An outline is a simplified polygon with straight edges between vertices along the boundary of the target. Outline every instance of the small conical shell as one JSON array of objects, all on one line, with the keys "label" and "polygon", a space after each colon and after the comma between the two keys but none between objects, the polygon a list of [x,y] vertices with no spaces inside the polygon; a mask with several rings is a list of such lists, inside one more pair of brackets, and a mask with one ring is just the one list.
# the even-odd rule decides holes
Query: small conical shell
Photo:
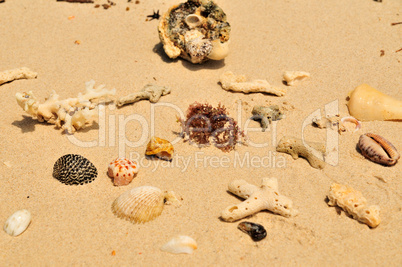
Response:
[{"label": "small conical shell", "polygon": [[192,238],[188,236],[179,235],[171,240],[161,247],[161,250],[167,252],[175,254],[185,253],[186,254],[192,254],[195,249],[197,249],[197,245],[196,241]]},{"label": "small conical shell", "polygon": [[159,216],[162,212],[164,204],[164,193],[159,189],[155,187],[149,186],[142,186],[140,187],[136,187],[132,189],[125,192],[121,195],[113,202],[112,207],[113,212],[119,217],[130,221],[134,223],[142,223],[150,221],[154,219]]},{"label": "small conical shell", "polygon": [[167,160],[171,160],[173,155],[174,150],[173,146],[169,141],[156,137],[152,137],[150,141],[147,146],[147,148],[145,154],[149,156],[154,156]]}]

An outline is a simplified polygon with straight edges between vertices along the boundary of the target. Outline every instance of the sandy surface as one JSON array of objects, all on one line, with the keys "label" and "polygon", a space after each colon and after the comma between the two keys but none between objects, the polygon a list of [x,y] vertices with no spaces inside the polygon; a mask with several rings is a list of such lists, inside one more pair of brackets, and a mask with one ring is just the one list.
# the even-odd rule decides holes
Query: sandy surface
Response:
[{"label": "sandy surface", "polygon": [[[363,122],[363,129],[357,132],[338,135],[338,163],[323,170],[313,169],[305,159],[293,160],[290,155],[275,152],[276,143],[284,134],[301,138],[303,121],[313,112],[335,102],[341,117],[348,115],[345,98],[350,90],[363,83],[367,83],[387,94],[402,99],[401,59],[402,25],[390,26],[394,22],[402,21],[402,6],[399,0],[377,2],[369,0],[283,1],[216,1],[226,13],[232,27],[230,54],[225,60],[196,65],[180,60],[170,60],[164,53],[157,34],[157,20],[146,21],[146,16],[157,10],[163,13],[177,1],[169,0],[143,1],[138,4],[119,1],[108,10],[94,8],[94,4],[76,4],[46,0],[8,0],[0,5],[0,71],[26,66],[39,74],[37,79],[13,81],[0,86],[1,107],[0,134],[0,218],[1,226],[10,215],[19,209],[28,209],[32,214],[32,222],[27,231],[17,237],[11,237],[0,230],[0,265],[169,265],[321,265],[401,265],[402,163],[388,168],[368,161],[355,149],[360,134],[371,132],[382,135],[402,151],[402,124],[398,122]],[[42,102],[54,89],[62,98],[73,97],[86,89],[84,83],[92,79],[110,89],[116,88],[118,97],[140,90],[147,82],[172,87],[172,93],[162,98],[160,103],[168,103],[153,109],[147,100],[118,109],[106,108],[106,114],[95,126],[79,132],[70,138],[52,125],[37,122],[22,110],[15,101],[16,92],[32,91]],[[225,223],[218,219],[224,207],[241,201],[226,191],[230,180],[243,179],[258,186],[262,177],[278,177],[280,192],[292,199],[300,215],[287,218],[268,212],[259,213],[248,220],[264,225],[268,233],[266,238],[257,244],[236,228],[238,223]],[[177,138],[180,128],[175,117],[195,101],[225,105],[242,128],[249,127],[250,143],[226,154],[215,147],[198,148]],[[151,185],[166,190],[173,190],[183,198],[181,207],[166,206],[161,216],[146,224],[136,225],[116,217],[111,210],[112,201],[127,189],[142,185]],[[333,182],[346,184],[362,192],[369,202],[380,206],[382,223],[374,230],[327,205],[325,199]],[[81,186],[66,186],[52,177],[53,164],[61,156],[69,153],[82,154],[98,168],[99,175],[93,183]],[[243,94],[224,91],[218,83],[219,75],[228,70],[256,79],[266,79],[275,86],[287,88],[287,96],[281,97],[259,94]],[[106,174],[108,163],[120,154],[139,160],[141,169],[134,181],[126,187],[115,187]],[[276,127],[261,133],[258,121],[247,122],[254,105],[282,104],[293,105]],[[174,141],[175,157],[170,164],[144,159],[144,151],[151,134]],[[167,241],[178,234],[190,235],[198,242],[198,249],[191,255],[172,255],[158,249]],[[300,70],[310,72],[312,78],[289,88],[282,84],[282,73],[287,70]],[[308,126],[303,131],[308,140],[325,141],[326,130]],[[94,146],[84,146],[94,140]]]}]

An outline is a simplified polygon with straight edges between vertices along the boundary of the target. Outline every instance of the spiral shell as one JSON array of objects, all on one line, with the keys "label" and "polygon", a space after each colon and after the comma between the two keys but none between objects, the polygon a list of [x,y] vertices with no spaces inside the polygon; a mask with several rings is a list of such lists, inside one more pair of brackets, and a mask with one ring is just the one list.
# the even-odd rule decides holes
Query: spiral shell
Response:
[{"label": "spiral shell", "polygon": [[113,202],[112,206],[112,210],[116,216],[130,221],[134,223],[142,223],[150,221],[154,219],[159,216],[162,212],[164,204],[165,194],[159,189],[155,187],[151,186],[142,186],[140,187],[136,187],[132,189],[125,192],[121,195]]},{"label": "spiral shell", "polygon": [[53,177],[65,184],[70,185],[81,185],[85,183],[89,183],[93,181],[97,176],[97,170],[95,166],[87,159],[80,155],[72,154],[68,154],[59,158],[54,165],[53,172]]}]

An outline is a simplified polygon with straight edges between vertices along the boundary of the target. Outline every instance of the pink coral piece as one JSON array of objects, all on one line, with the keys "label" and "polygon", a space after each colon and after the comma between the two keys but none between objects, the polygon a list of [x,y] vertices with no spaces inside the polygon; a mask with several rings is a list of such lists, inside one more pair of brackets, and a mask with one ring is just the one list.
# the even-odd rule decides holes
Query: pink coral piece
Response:
[{"label": "pink coral piece", "polygon": [[116,186],[127,185],[131,182],[138,172],[138,170],[137,163],[129,160],[125,158],[117,158],[116,160],[112,161],[109,165],[108,169],[108,173],[109,177],[113,178],[114,185]]}]

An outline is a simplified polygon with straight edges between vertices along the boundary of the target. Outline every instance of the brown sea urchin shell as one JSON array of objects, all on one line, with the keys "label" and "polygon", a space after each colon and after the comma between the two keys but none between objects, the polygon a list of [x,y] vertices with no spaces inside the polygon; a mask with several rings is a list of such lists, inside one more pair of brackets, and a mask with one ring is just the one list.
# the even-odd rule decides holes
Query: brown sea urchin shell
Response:
[{"label": "brown sea urchin shell", "polygon": [[81,185],[85,183],[89,183],[93,181],[97,176],[97,170],[95,166],[87,159],[80,155],[72,154],[68,154],[59,158],[54,165],[53,172],[53,177],[65,184],[70,185]]},{"label": "brown sea urchin shell", "polygon": [[121,195],[113,202],[112,207],[112,211],[119,217],[130,221],[134,223],[142,223],[150,221],[154,219],[159,216],[162,212],[165,198],[165,194],[158,188],[151,186],[142,186],[140,187],[136,187],[132,189],[125,192]]},{"label": "brown sea urchin shell", "polygon": [[155,156],[162,159],[167,160],[171,160],[173,155],[174,150],[173,146],[169,141],[156,137],[151,137],[151,139],[147,146],[147,148],[145,154],[148,156]]},{"label": "brown sea urchin shell", "polygon": [[395,148],[389,141],[382,137],[378,135],[370,133],[366,133],[368,134],[361,135],[359,139],[358,145],[361,152],[365,157],[374,162],[385,165],[390,166],[395,165],[400,157],[400,155]]}]

